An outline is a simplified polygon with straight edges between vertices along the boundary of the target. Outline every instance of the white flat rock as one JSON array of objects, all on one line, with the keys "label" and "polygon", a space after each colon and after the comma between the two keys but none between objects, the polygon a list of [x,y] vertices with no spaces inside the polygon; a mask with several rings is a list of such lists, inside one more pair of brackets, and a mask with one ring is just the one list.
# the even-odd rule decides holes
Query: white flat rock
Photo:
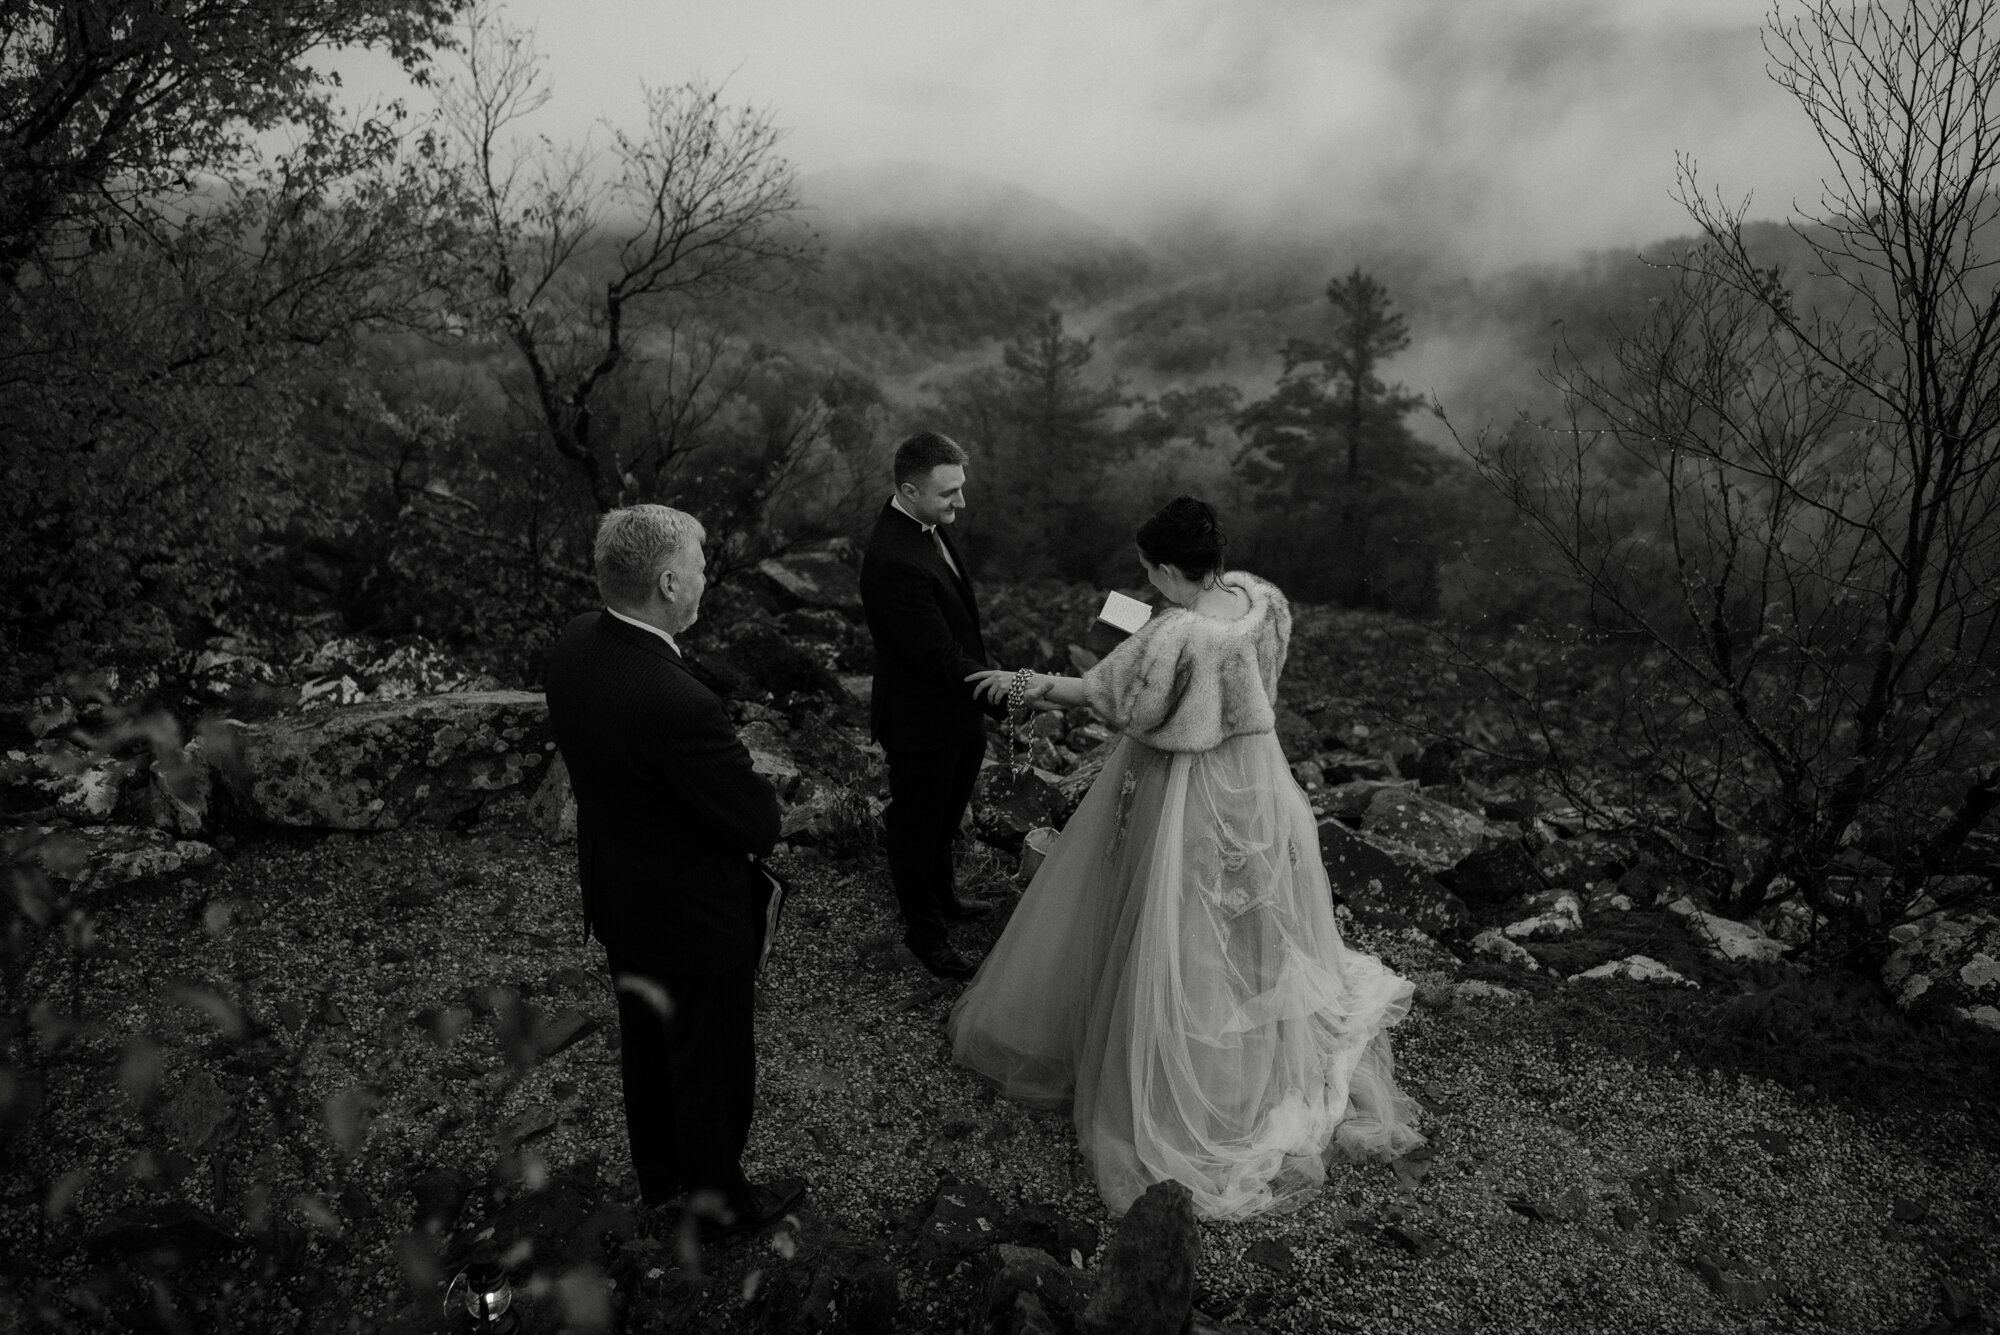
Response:
[{"label": "white flat rock", "polygon": [[1700,983],[1690,979],[1651,957],[1636,954],[1617,960],[1608,962],[1573,976],[1573,980],[1604,979],[1659,983],[1699,989]]},{"label": "white flat rock", "polygon": [[1748,924],[1714,915],[1700,909],[1688,898],[1682,897],[1668,904],[1668,910],[1689,919],[1696,929],[1696,933],[1714,953],[1735,962],[1766,962],[1776,960],[1790,949],[1789,945]]}]

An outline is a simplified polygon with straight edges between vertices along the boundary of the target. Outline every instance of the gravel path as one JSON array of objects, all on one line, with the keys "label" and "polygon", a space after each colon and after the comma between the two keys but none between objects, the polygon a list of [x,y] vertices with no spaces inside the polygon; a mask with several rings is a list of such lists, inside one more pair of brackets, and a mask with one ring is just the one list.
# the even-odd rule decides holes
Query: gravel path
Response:
[{"label": "gravel path", "polygon": [[[626,1178],[611,1011],[597,948],[578,942],[569,855],[491,826],[468,837],[423,831],[258,845],[197,880],[117,897],[99,909],[104,949],[72,975],[50,949],[29,985],[87,1018],[52,1047],[42,1132],[0,1184],[0,1328],[26,1327],[33,1281],[45,1280],[53,1311],[124,1313],[147,1309],[143,1257],[105,1271],[103,1240],[148,1208],[183,1200],[258,1246],[219,1252],[198,1295],[181,1299],[191,1329],[429,1329],[439,1247],[409,1236],[413,1184],[429,1169],[460,1169],[473,1186],[459,1229],[555,1180],[614,1205],[570,1234],[608,1226],[632,1252],[653,1245],[616,1205]],[[1203,1227],[1198,1302],[1211,1315],[1278,1331],[1894,1331],[1970,1309],[2000,1315],[2000,1150],[1992,1125],[1936,1096],[1866,1114],[1828,1096],[1619,1053],[1542,1000],[1454,1000],[1455,961],[1414,938],[1353,934],[1419,980],[1428,1000],[1396,1034],[1401,1075],[1426,1104],[1432,1157],[1396,1166],[1335,1167],[1326,1191],[1296,1215]],[[969,1273],[919,1264],[909,1240],[944,1179],[978,1183],[1008,1206],[1038,1204],[1111,1236],[1064,1116],[1010,1106],[947,1059],[942,1024],[958,986],[937,984],[899,955],[889,894],[877,867],[793,859],[799,895],[774,958],[760,1021],[760,1111],[749,1154],[752,1177],[800,1172],[813,1184],[804,1223],[720,1258],[693,1329],[749,1329],[761,1308],[742,1298],[788,1250],[837,1233],[884,1250],[898,1263],[904,1331],[959,1330]],[[538,1284],[528,1300],[583,1315],[602,1306],[603,1280],[581,1262],[566,1281]],[[544,1061],[507,1060],[577,1033],[583,1036]],[[633,1273],[664,1284],[673,1267],[665,1251]],[[994,885],[1003,870],[988,860],[967,870]]]}]

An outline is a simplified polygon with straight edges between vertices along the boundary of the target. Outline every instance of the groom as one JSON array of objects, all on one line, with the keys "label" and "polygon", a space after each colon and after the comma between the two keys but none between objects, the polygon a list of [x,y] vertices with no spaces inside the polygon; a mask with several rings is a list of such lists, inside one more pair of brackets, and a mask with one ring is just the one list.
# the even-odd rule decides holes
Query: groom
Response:
[{"label": "groom", "polygon": [[554,732],[574,789],[585,927],[603,943],[616,988],[625,1111],[635,1176],[645,1205],[664,1206],[685,1189],[689,1214],[720,1221],[708,1235],[726,1237],[759,1229],[794,1209],[806,1189],[796,1178],[754,1186],[740,1168],[752,1117],[755,1086],[753,998],[769,890],[753,859],[771,852],[781,828],[777,797],[753,767],[718,698],[690,673],[675,639],[694,622],[705,586],[702,526],[690,515],[658,505],[640,505],[607,513],[597,531],[593,566],[605,609],[572,620],[549,657],[544,688]]},{"label": "groom", "polygon": [[[947,922],[984,916],[993,906],[955,893],[950,844],[966,810],[985,751],[984,707],[965,677],[988,667],[976,599],[964,560],[949,534],[964,501],[966,451],[946,436],[926,431],[902,442],[893,458],[894,493],[881,511],[864,555],[860,580],[862,603],[876,653],[871,702],[871,731],[886,753],[890,783],[885,850],[908,945],[927,970],[941,977],[969,978],[976,968],[947,941]],[[1003,706],[992,706],[992,717],[1001,717]]]}]

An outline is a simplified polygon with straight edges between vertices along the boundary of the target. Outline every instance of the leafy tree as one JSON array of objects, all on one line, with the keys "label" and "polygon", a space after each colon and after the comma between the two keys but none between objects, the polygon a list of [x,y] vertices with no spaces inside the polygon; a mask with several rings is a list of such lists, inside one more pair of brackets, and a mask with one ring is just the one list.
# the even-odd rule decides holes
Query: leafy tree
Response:
[{"label": "leafy tree", "polygon": [[[1743,213],[1701,193],[1692,163],[1682,163],[1681,195],[1704,238],[1668,267],[1674,286],[1649,321],[1616,337],[1605,365],[1563,357],[1555,370],[1569,413],[1546,431],[1485,448],[1480,465],[1534,523],[1611,624],[1644,649],[1607,687],[1620,697],[1619,725],[1577,797],[1633,821],[1703,869],[1727,912],[1741,915],[1795,891],[1831,924],[1831,944],[1860,961],[1879,959],[1895,926],[1937,905],[1993,895],[1992,868],[1966,863],[1967,838],[2000,806],[1995,674],[2000,578],[2000,305],[1985,258],[2000,214],[2000,42],[1992,0],[1928,0],[1851,8],[1817,0],[1793,18],[1773,13],[1764,36],[1773,78],[1800,103],[1832,161],[1822,211],[1793,221],[1816,293],[1755,251]],[[1652,502],[1638,527],[1617,520],[1635,497]]]},{"label": "leafy tree", "polygon": [[14,287],[31,261],[75,260],[103,248],[120,228],[157,224],[156,202],[206,176],[247,162],[253,136],[283,125],[301,127],[310,146],[337,140],[332,77],[307,63],[314,52],[348,45],[386,49],[411,73],[421,75],[456,5],[452,0],[332,0],[306,5],[267,0],[0,0],[0,286]]},{"label": "leafy tree", "polygon": [[[310,8],[264,4],[7,5],[0,32],[0,408],[10,427],[0,461],[0,661],[26,677],[123,649],[153,657],[190,629],[239,616],[240,577],[297,509],[295,419],[300,385],[359,328],[431,318],[443,289],[436,258],[449,250],[453,202],[389,112],[349,125],[333,116],[329,81],[304,63],[313,49],[333,42],[381,45],[418,70],[450,7],[432,4],[341,3]],[[252,154],[253,135],[283,126],[294,132],[295,148],[266,162]]]},{"label": "leafy tree", "polygon": [[[1379,377],[1380,364],[1408,345],[1407,324],[1378,280],[1359,269],[1330,281],[1325,292],[1334,314],[1332,336],[1324,341],[1292,338],[1281,349],[1283,371],[1272,394],[1243,408],[1237,423],[1247,440],[1244,469],[1269,517],[1260,545],[1305,596],[1333,597],[1351,605],[1390,601],[1391,589],[1383,583],[1397,529],[1416,526],[1385,521],[1408,518],[1412,492],[1434,479],[1440,465],[1410,432],[1403,420],[1422,401]],[[1421,589],[1415,602],[1428,601]]]}]

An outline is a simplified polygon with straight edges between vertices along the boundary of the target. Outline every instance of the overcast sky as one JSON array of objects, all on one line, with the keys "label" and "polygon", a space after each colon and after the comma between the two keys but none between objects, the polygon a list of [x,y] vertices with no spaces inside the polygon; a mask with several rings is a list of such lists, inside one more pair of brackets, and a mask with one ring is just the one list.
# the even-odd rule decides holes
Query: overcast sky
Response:
[{"label": "overcast sky", "polygon": [[[1819,152],[1794,104],[1765,78],[1759,0],[511,0],[506,15],[535,29],[555,94],[536,127],[558,138],[582,135],[598,119],[635,123],[643,81],[666,85],[698,74],[724,84],[727,99],[764,106],[787,132],[782,151],[804,172],[912,160],[938,162],[1014,182],[1135,236],[1191,209],[1313,234],[1384,221],[1448,243],[1472,267],[1566,258],[1581,249],[1632,246],[1687,231],[1673,195],[1675,152],[1687,153],[1732,201],[1754,190],[1757,216],[1781,217],[1792,198],[1817,195]],[[343,65],[351,86],[383,87],[368,66]]]}]

